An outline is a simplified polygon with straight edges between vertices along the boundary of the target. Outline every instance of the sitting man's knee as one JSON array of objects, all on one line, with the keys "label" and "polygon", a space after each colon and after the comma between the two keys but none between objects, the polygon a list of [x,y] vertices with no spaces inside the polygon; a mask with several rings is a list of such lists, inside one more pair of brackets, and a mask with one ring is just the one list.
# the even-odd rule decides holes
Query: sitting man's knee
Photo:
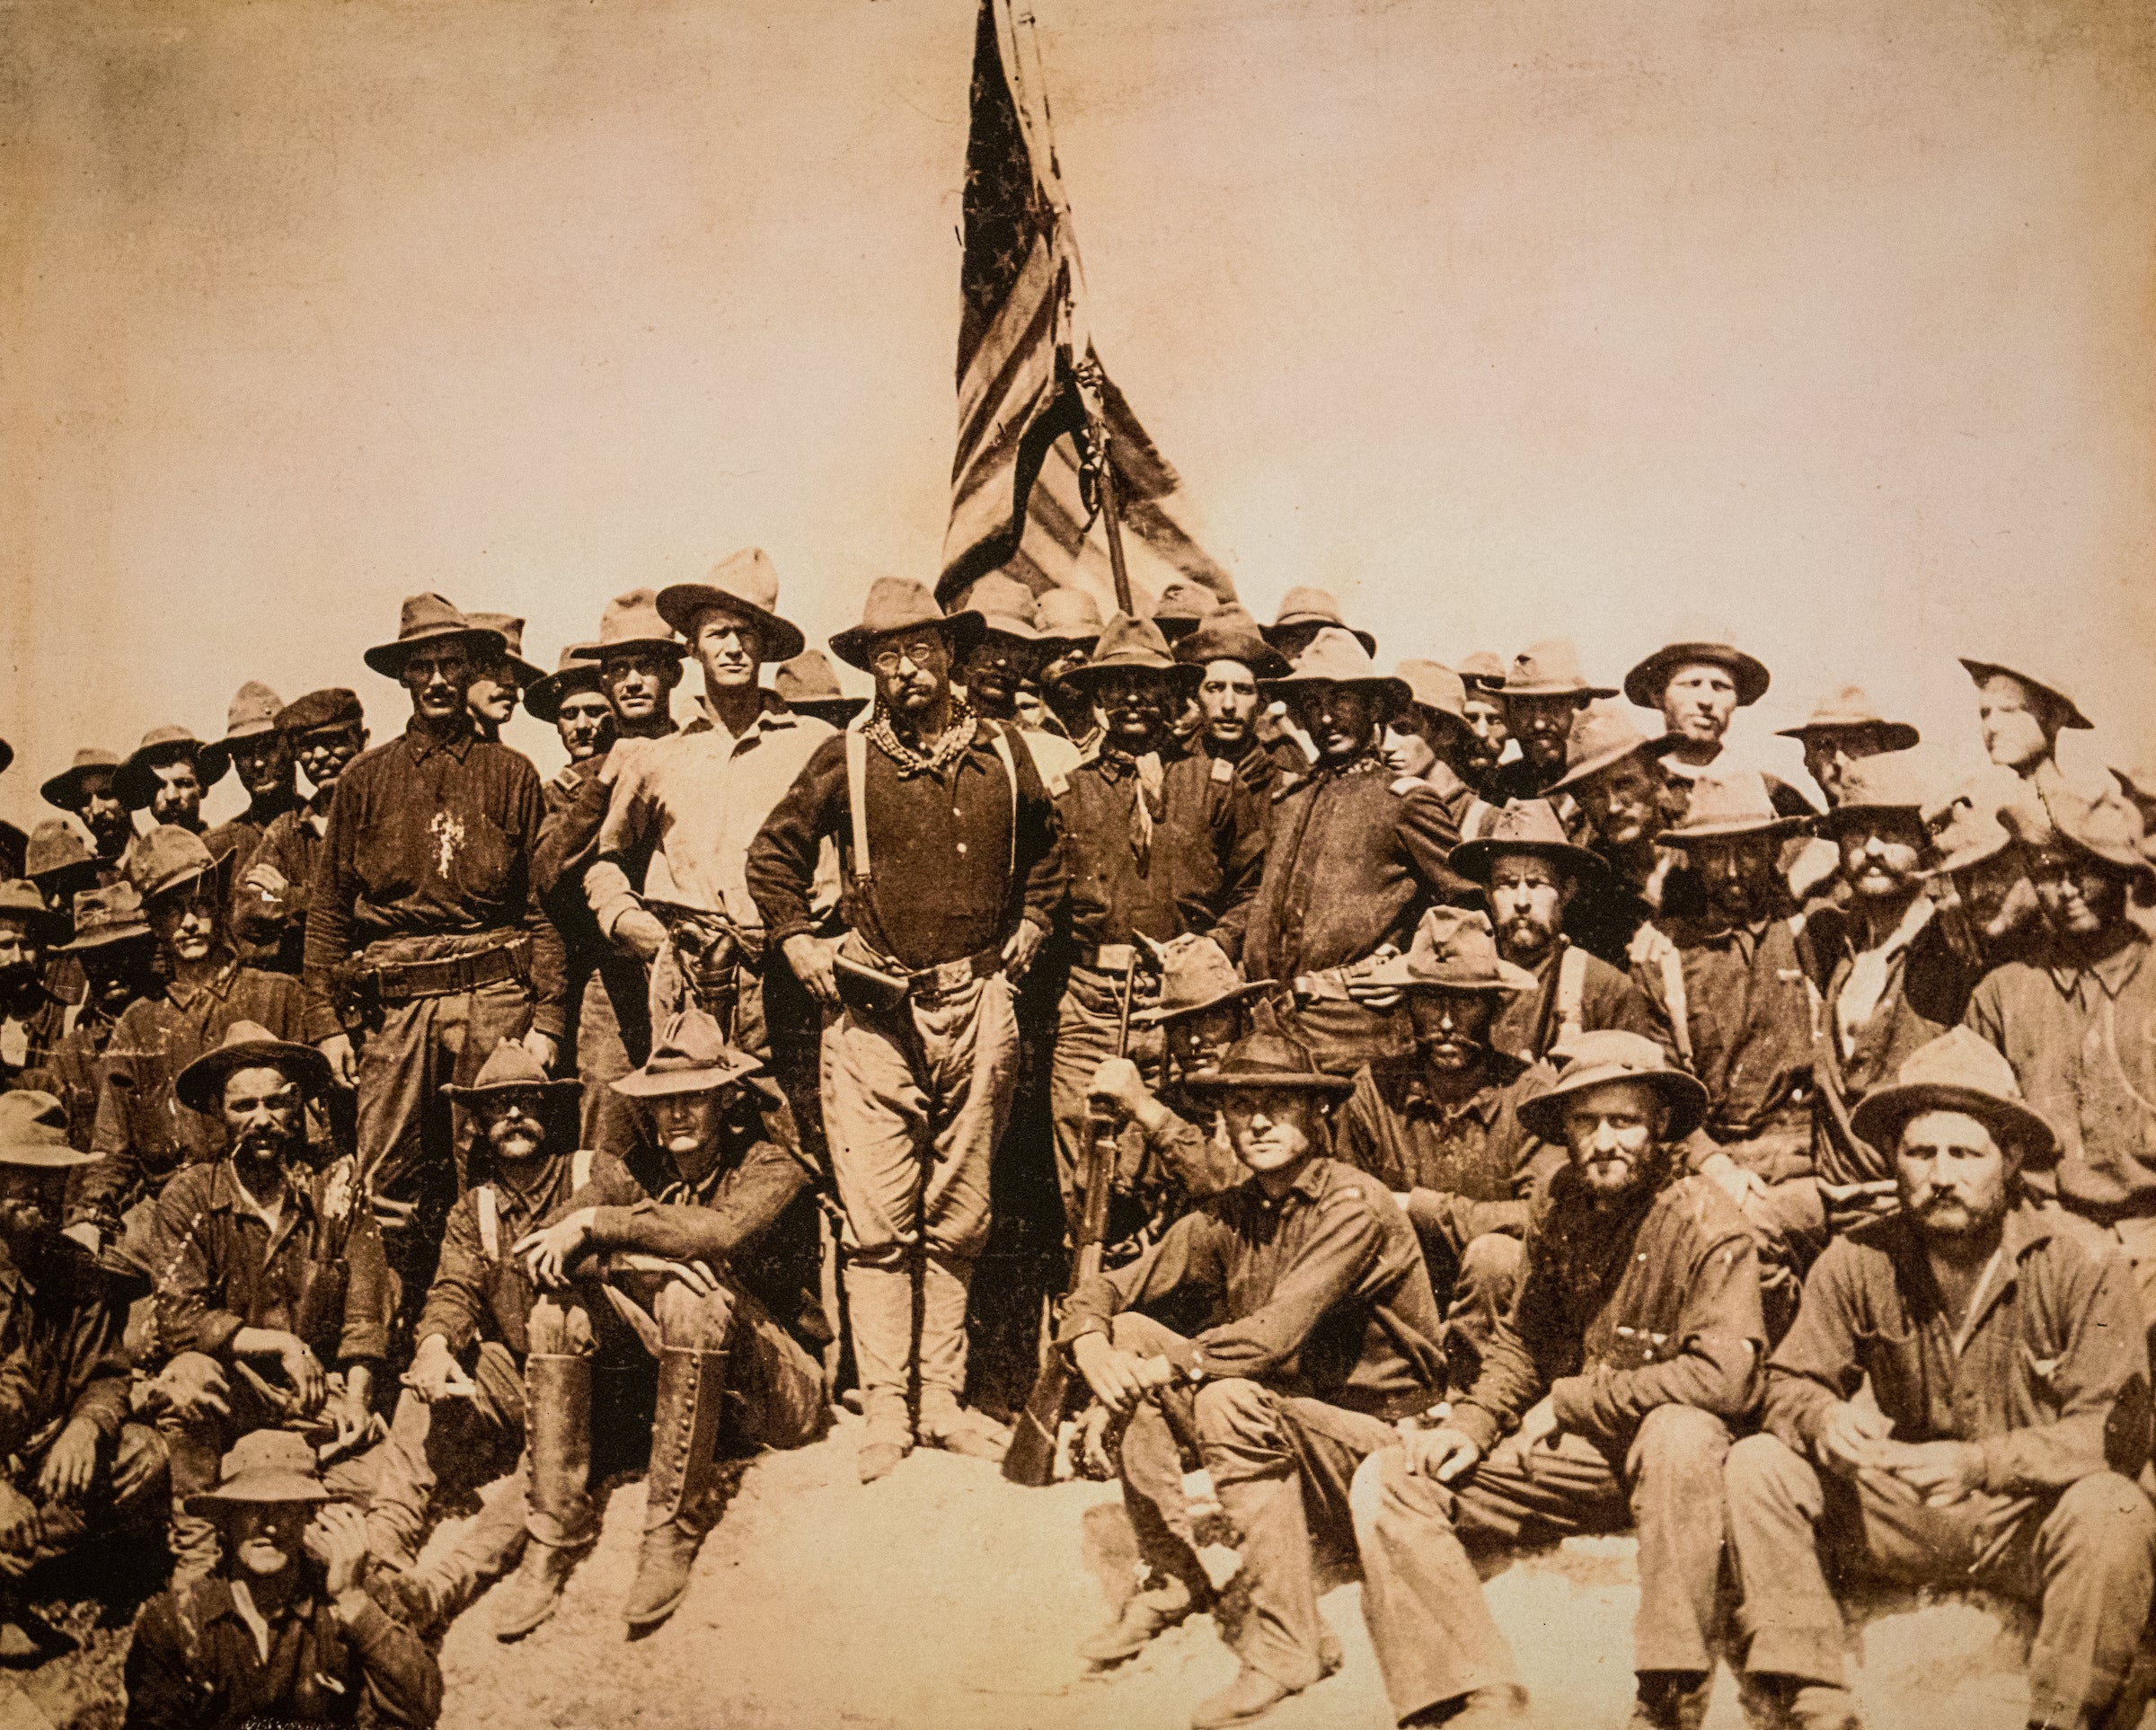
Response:
[{"label": "sitting man's knee", "polygon": [[671,1280],[660,1290],[652,1311],[666,1345],[712,1351],[724,1346],[736,1311],[736,1294],[723,1284],[710,1293],[698,1293],[681,1280]]},{"label": "sitting man's knee", "polygon": [[1722,1466],[1723,1483],[1731,1505],[1764,1498],[1805,1500],[1817,1496],[1816,1478],[1807,1462],[1776,1436],[1762,1432],[1737,1441],[1729,1450]]},{"label": "sitting man's knee", "polygon": [[527,1319],[527,1338],[530,1351],[546,1355],[581,1355],[593,1351],[594,1338],[590,1317],[582,1303],[573,1299],[543,1295],[535,1302]]},{"label": "sitting man's knee", "polygon": [[2081,1533],[2108,1543],[2148,1552],[2156,1549],[2156,1508],[2136,1483],[2116,1473],[2104,1471],[2080,1479],[2062,1494],[2053,1518]]},{"label": "sitting man's knee", "polygon": [[1502,1307],[1507,1305],[1524,1263],[1524,1244],[1521,1239],[1500,1232],[1486,1232],[1470,1240],[1461,1257],[1459,1270],[1454,1288],[1455,1297],[1491,1301]]},{"label": "sitting man's knee", "polygon": [[1203,1382],[1195,1398],[1196,1422],[1202,1442],[1244,1442],[1271,1434],[1277,1410],[1274,1398],[1260,1383],[1244,1378],[1228,1378]]}]

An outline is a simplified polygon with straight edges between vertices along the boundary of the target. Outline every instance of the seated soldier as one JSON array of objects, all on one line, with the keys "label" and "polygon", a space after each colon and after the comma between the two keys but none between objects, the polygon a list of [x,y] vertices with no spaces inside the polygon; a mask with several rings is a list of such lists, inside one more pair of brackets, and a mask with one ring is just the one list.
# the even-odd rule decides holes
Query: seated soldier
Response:
[{"label": "seated soldier", "polygon": [[65,1637],[53,1636],[22,1603],[15,1586],[33,1567],[125,1523],[163,1523],[156,1499],[164,1481],[164,1451],[154,1429],[128,1420],[128,1367],[122,1342],[128,1311],[126,1293],[59,1231],[68,1174],[89,1158],[69,1147],[65,1110],[52,1095],[26,1090],[0,1097],[0,1664],[42,1656]]},{"label": "seated soldier", "polygon": [[[77,892],[74,905],[74,937],[54,953],[75,960],[84,979],[84,999],[47,1064],[49,1090],[61,1099],[68,1112],[71,1145],[90,1152],[106,1053],[119,1020],[135,1002],[156,994],[161,988],[155,971],[156,943],[134,888],[124,881]],[[86,1225],[76,1235],[95,1231]]]},{"label": "seated soldier", "polygon": [[1636,1727],[1699,1725],[1713,1672],[1710,1644],[1724,1532],[1719,1480],[1731,1432],[1755,1407],[1763,1334],[1757,1257],[1742,1218],[1717,1186],[1683,1174],[1682,1144],[1706,1107],[1700,1083],[1671,1067],[1655,1042],[1620,1030],[1583,1036],[1554,1083],[1520,1107],[1527,1128],[1568,1152],[1530,1231],[1517,1304],[1500,1323],[1477,1385],[1441,1426],[1409,1433],[1404,1451],[1381,1454],[1356,1484],[1356,1530],[1367,1580],[1383,1580],[1389,1567],[1419,1582],[1446,1614],[1377,1646],[1401,1722],[1465,1726],[1520,1720],[1526,1710],[1509,1646],[1489,1611],[1462,1545],[1548,1541],[1569,1533],[1639,1528],[1639,1606],[1635,1625]]},{"label": "seated soldier", "polygon": [[580,1207],[514,1246],[543,1294],[529,1315],[526,1393],[531,1457],[529,1542],[496,1630],[509,1638],[550,1614],[575,1557],[597,1536],[588,1489],[595,1305],[628,1321],[659,1363],[640,1562],[624,1615],[633,1630],[668,1618],[686,1593],[691,1567],[711,1522],[722,1400],[739,1437],[772,1449],[800,1446],[821,1436],[829,1420],[818,1349],[824,1337],[812,1184],[783,1096],[753,1057],[727,1046],[711,1017],[688,1011],[667,1026],[646,1064],[614,1086],[648,1105],[673,1178],[655,1200]]},{"label": "seated soldier", "polygon": [[1417,1231],[1445,1324],[1448,1384],[1462,1390],[1472,1384],[1498,1315],[1510,1308],[1517,1280],[1532,1192],[1543,1186],[1562,1159],[1522,1126],[1517,1105],[1550,1075],[1493,1046],[1492,1028],[1505,1001],[1533,991],[1533,976],[1501,959],[1481,914],[1440,907],[1427,914],[1409,953],[1371,976],[1369,984],[1404,994],[1417,1046],[1411,1057],[1364,1066],[1337,1123],[1336,1158],[1378,1178],[1395,1196]]},{"label": "seated soldier", "polygon": [[[449,1214],[437,1270],[415,1329],[416,1353],[385,1440],[369,1459],[376,1472],[367,1514],[370,1553],[386,1574],[398,1607],[422,1631],[446,1622],[517,1560],[524,1547],[526,1443],[524,1385],[527,1319],[536,1295],[512,1245],[581,1199],[586,1205],[623,1205],[642,1199],[643,1192],[625,1168],[610,1156],[551,1145],[550,1124],[574,1123],[582,1084],[577,1079],[552,1080],[520,1043],[498,1043],[471,1087],[446,1090],[470,1110],[491,1159],[491,1174],[460,1197]],[[473,1488],[513,1471],[446,1556],[415,1568],[438,1482]]]},{"label": "seated soldier", "polygon": [[[1362,1459],[1397,1442],[1393,1421],[1428,1408],[1443,1390],[1438,1315],[1414,1232],[1370,1178],[1328,1158],[1322,1103],[1351,1084],[1318,1072],[1307,1051],[1272,1034],[1253,1035],[1188,1087],[1219,1102],[1233,1149],[1250,1178],[1183,1217],[1136,1262],[1082,1283],[1068,1299],[1059,1340],[1096,1395],[1129,1421],[1119,1451],[1124,1495],[1150,1579],[1082,1654],[1101,1663],[1127,1656],[1212,1600],[1195,1547],[1166,1401],[1196,1437],[1224,1509],[1241,1534],[1242,1573],[1252,1609],[1235,1683],[1196,1709],[1193,1730],[1249,1723],[1338,1667],[1318,1610],[1307,1513],[1337,1537],[1346,1534],[1348,1484]],[[1143,1311],[1191,1298],[1208,1307],[1215,1322],[1193,1337],[1181,1337]],[[1365,1588],[1365,1601],[1383,1650],[1385,1592],[1418,1599],[1412,1578],[1392,1576]]]},{"label": "seated soldier", "polygon": [[[150,1243],[159,1344],[171,1358],[146,1393],[171,1456],[176,1582],[188,1583],[210,1572],[217,1560],[218,1531],[188,1501],[214,1484],[220,1454],[250,1429],[288,1426],[311,1435],[334,1459],[371,1439],[374,1370],[388,1350],[389,1281],[380,1236],[348,1155],[318,1172],[308,1165],[307,1105],[330,1085],[327,1060],[312,1046],[278,1039],[265,1028],[241,1020],[227,1029],[223,1043],[180,1072],[174,1093],[189,1110],[221,1118],[231,1150],[225,1160],[183,1169],[158,1197]],[[341,1464],[340,1483],[354,1482],[349,1461]]]},{"label": "seated soldier", "polygon": [[243,1730],[249,1726],[379,1724],[431,1726],[440,1711],[442,1683],[438,1664],[415,1635],[386,1616],[362,1587],[367,1558],[366,1523],[358,1509],[338,1500],[319,1475],[313,1450],[289,1431],[264,1430],[245,1434],[224,1459],[217,1485],[190,1499],[192,1517],[217,1523],[228,1560],[221,1575],[180,1584],[146,1603],[137,1619],[125,1668],[128,1730]]},{"label": "seated soldier", "polygon": [[1829,1553],[1837,1576],[1989,1586],[2038,1605],[2041,1621],[2030,1656],[2028,1724],[2065,1726],[2101,1725],[2133,1660],[2150,1610],[2156,1513],[2133,1480],[2149,1454],[2149,1364],[2133,1275],[2119,1249],[2023,1190],[2022,1172],[2058,1157],[2054,1129],[2025,1105],[2008,1063],[1973,1032],[1958,1028],[1922,1048],[1854,1111],[1857,1133],[1893,1153],[1902,1209],[1836,1238],[1812,1268],[1796,1323],[1769,1364],[1763,1431],[1732,1450],[1726,1472],[1730,1540],[1742,1588],[1748,1683],[1802,1730],[1855,1730],[1859,1709],[1843,1684],[1844,1622],[1826,1571]]}]

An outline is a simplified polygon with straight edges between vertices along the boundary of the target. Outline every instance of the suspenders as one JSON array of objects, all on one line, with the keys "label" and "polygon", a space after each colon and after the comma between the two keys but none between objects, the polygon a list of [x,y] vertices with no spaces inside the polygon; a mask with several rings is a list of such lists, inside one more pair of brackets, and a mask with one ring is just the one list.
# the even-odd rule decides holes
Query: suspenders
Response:
[{"label": "suspenders", "polygon": [[[868,743],[857,716],[845,731],[846,790],[851,820],[854,878],[866,889],[872,878],[864,793]],[[1010,847],[1007,871],[1015,872],[1019,817],[1019,789],[1014,759],[1007,728],[998,722],[994,728],[991,742],[1005,772],[1011,799]]]},{"label": "suspenders", "polygon": [[[473,1193],[482,1249],[487,1261],[500,1259],[497,1196],[492,1184],[478,1186]],[[594,1154],[590,1149],[577,1149],[572,1155],[572,1194],[587,1187],[590,1178]]]}]

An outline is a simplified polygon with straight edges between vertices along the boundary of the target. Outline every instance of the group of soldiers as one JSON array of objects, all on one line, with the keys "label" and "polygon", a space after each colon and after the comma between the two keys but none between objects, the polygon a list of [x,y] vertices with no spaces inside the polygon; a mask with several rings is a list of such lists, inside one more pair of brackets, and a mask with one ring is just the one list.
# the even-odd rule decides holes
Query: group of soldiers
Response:
[{"label": "group of soldiers", "polygon": [[[130,755],[85,748],[41,790],[63,814],[20,835],[0,895],[0,1661],[37,1662],[67,1638],[31,1609],[41,1569],[93,1542],[155,1533],[173,1569],[137,1617],[127,1671],[130,1725],[433,1720],[442,1689],[430,1643],[483,1588],[500,1638],[540,1628],[597,1531],[593,1473],[641,1466],[647,1489],[628,1628],[655,1628],[680,1604],[734,1458],[814,1442],[849,1410],[864,1485],[922,1446],[999,1461],[1037,1364],[1063,1355],[1091,1399],[1046,1419],[1065,1464],[1119,1475],[1145,1577],[1082,1655],[1110,1666],[1214,1602],[1185,1477],[1202,1467],[1241,1549],[1241,1672],[1196,1730],[1250,1723],[1340,1665],[1317,1603],[1321,1558],[1346,1554],[1400,1724],[1507,1724],[1529,1708],[1468,1551],[1637,1527],[1636,1726],[1697,1726],[1726,1656],[1759,1724],[1851,1726],[1841,1602],[1861,1578],[1984,1584],[2036,1607],[2029,1723],[2096,1726],[2134,1709],[2155,1560],[2147,1319],[2156,1316],[2155,775],[2079,785],[2055,748],[2087,719],[2058,677],[1967,659],[1990,772],[1970,779],[1851,687],[1792,730],[1824,809],[1727,737],[1771,675],[1722,629],[1689,623],[1614,687],[1593,685],[1570,642],[1385,669],[1330,595],[1293,589],[1270,624],[1188,582],[1136,618],[991,574],[950,611],[921,583],[879,578],[828,651],[874,682],[853,698],[783,612],[771,560],[748,550],[693,583],[621,595],[550,673],[523,658],[523,621],[417,595],[366,666],[403,687],[411,719],[375,748],[356,693],[241,688],[220,737],[160,727]],[[569,762],[551,781],[499,737],[517,703],[557,728]],[[247,808],[206,829],[202,795],[232,771]]]}]

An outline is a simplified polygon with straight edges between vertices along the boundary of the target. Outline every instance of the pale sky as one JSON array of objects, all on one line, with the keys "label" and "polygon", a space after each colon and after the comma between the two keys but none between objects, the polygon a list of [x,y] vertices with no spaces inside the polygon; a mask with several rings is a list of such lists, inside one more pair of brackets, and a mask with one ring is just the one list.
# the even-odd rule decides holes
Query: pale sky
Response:
[{"label": "pale sky", "polygon": [[[1055,118],[1103,358],[1185,480],[1190,515],[1263,617],[1294,582],[1331,587],[1391,662],[1573,634],[1609,684],[1687,611],[1720,614],[1776,675],[1745,735],[1798,720],[1824,684],[1855,678],[1957,760],[1976,749],[1962,650],[2053,668],[2106,730],[2080,760],[2156,755],[2156,709],[2139,674],[2156,646],[2156,22],[2143,5],[1996,6],[1972,0],[1036,0]],[[948,485],[971,0],[438,0],[428,4],[340,0],[21,0],[1,9],[0,563],[9,595],[0,816],[34,821],[37,782],[91,741],[122,749],[168,719],[213,737],[240,682],[358,689],[380,740],[402,726],[402,694],[359,662],[415,588],[531,618],[526,654],[546,666],[622,587],[694,578],[739,545],[771,551],[789,611],[816,639],[852,621],[874,574],[935,575]],[[561,755],[550,730],[520,718],[510,734],[550,773]]]}]

